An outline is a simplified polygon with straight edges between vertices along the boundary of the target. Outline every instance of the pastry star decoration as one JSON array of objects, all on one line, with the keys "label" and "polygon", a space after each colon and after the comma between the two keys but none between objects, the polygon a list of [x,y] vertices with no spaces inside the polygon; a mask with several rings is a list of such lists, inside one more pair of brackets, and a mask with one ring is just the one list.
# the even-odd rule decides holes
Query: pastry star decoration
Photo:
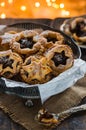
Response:
[{"label": "pastry star decoration", "polygon": [[51,72],[52,71],[50,67],[47,65],[47,61],[46,58],[43,58],[40,60],[36,58],[32,58],[32,60],[30,61],[32,61],[30,65],[26,66],[23,66],[23,69],[28,72],[28,78],[35,79],[39,80],[40,81],[45,78],[45,76]]}]

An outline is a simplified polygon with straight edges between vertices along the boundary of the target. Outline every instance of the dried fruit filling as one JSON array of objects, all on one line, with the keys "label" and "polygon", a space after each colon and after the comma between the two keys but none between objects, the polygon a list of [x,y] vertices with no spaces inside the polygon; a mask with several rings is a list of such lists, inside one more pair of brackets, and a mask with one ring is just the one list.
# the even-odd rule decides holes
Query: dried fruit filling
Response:
[{"label": "dried fruit filling", "polygon": [[20,43],[20,47],[21,49],[25,48],[29,48],[32,49],[32,48],[35,43],[33,40],[32,36],[31,38],[21,38],[18,42]]},{"label": "dried fruit filling", "polygon": [[55,66],[57,66],[61,64],[64,65],[66,65],[66,61],[68,58],[69,57],[65,56],[65,52],[63,51],[60,53],[55,52],[57,53],[55,53],[52,59],[54,62]]},{"label": "dried fruit filling", "polygon": [[86,31],[84,31],[84,28],[86,25],[83,21],[78,23],[77,24],[75,28],[76,29],[71,30],[71,32],[76,32],[77,36],[83,36],[81,37],[86,36]]},{"label": "dried fruit filling", "polygon": [[1,57],[0,60],[0,64],[3,64],[3,69],[9,66],[11,68],[13,68],[12,65],[14,61],[13,59],[9,59],[9,56],[3,56],[5,57]]},{"label": "dried fruit filling", "polygon": [[57,40],[58,42],[57,38],[51,37],[47,37],[47,42],[51,42],[55,43]]}]

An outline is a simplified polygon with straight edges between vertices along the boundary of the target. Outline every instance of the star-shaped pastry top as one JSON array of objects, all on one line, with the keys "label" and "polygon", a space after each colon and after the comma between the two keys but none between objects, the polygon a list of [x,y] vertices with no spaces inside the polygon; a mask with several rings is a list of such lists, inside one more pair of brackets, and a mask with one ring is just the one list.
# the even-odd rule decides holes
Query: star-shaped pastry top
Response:
[{"label": "star-shaped pastry top", "polygon": [[28,72],[28,79],[31,78],[31,80],[38,79],[36,80],[42,81],[40,80],[45,79],[45,76],[49,74],[51,72],[52,72],[51,68],[47,65],[47,61],[45,57],[44,57],[41,59],[40,60],[34,57],[32,57],[31,60],[31,64],[21,67],[27,72]]}]

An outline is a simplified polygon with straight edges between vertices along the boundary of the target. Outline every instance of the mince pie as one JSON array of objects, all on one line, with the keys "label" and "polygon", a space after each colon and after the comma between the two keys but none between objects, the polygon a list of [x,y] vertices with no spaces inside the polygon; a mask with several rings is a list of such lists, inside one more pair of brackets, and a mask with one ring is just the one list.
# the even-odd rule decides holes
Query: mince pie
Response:
[{"label": "mince pie", "polygon": [[15,53],[10,50],[6,51],[4,51],[0,52],[0,76],[2,76],[6,78],[10,78],[19,73],[21,67],[22,61],[21,57],[16,53]]},{"label": "mince pie", "polygon": [[10,48],[10,44],[14,38],[15,40],[16,37],[20,37],[19,36],[18,34],[8,33],[6,33],[0,36],[0,46],[2,49],[2,50],[6,51],[4,50],[9,50]]},{"label": "mince pie", "polygon": [[47,65],[47,61],[45,57],[42,57],[41,59],[34,56],[29,56],[31,57],[27,58],[22,66],[22,69],[20,71],[22,79],[26,82],[30,84],[33,84],[44,83],[50,80],[51,79],[51,75],[52,69]]},{"label": "mince pie", "polygon": [[67,34],[71,36],[80,44],[86,44],[86,18],[82,17],[78,17],[76,18],[72,18],[68,20],[64,21],[64,22],[60,29],[66,33]]},{"label": "mince pie", "polygon": [[50,66],[53,71],[54,76],[56,76],[69,68],[72,67],[74,59],[73,61],[73,54],[71,48],[67,45],[57,45],[59,46],[55,46],[45,53],[45,55],[47,58],[47,62],[49,66]]},{"label": "mince pie", "polygon": [[33,54],[40,50],[42,47],[41,43],[42,44],[45,43],[44,37],[42,40],[41,36],[39,36],[37,32],[33,30],[25,30],[27,31],[22,31],[20,34],[19,32],[20,36],[13,41],[12,41],[10,45],[12,50],[20,54],[29,54],[27,55],[32,54]]},{"label": "mince pie", "polygon": [[56,44],[62,44],[64,40],[64,38],[60,33],[48,30],[44,31],[40,34],[40,35],[44,37],[47,41],[47,43]]}]

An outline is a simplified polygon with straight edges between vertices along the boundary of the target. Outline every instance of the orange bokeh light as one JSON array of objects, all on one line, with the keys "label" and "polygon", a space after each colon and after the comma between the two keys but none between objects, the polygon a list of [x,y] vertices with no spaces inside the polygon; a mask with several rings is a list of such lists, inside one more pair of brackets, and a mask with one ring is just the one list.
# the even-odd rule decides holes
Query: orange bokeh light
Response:
[{"label": "orange bokeh light", "polygon": [[6,18],[6,14],[4,13],[3,12],[0,16],[1,20],[2,19]]},{"label": "orange bokeh light", "polygon": [[39,2],[35,2],[35,7],[40,7],[40,3]]},{"label": "orange bokeh light", "polygon": [[1,2],[0,5],[2,7],[6,6],[5,5],[5,2]]},{"label": "orange bokeh light", "polygon": [[23,11],[26,11],[26,6],[23,5],[19,8]]}]

